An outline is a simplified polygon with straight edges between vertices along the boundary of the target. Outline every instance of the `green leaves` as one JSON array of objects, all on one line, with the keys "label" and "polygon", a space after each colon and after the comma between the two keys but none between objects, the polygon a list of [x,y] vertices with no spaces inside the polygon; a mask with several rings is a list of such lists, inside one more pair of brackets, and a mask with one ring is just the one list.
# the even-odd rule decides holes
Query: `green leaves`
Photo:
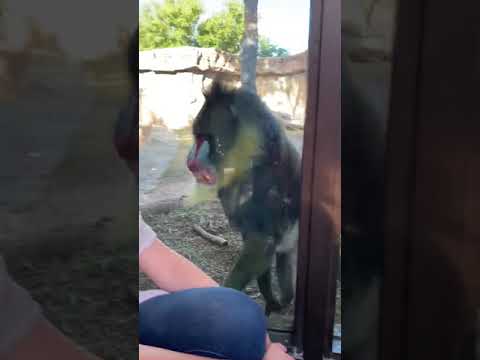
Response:
[{"label": "green leaves", "polygon": [[258,56],[261,57],[281,57],[288,56],[289,54],[287,50],[276,45],[270,42],[271,41],[267,38],[262,36],[259,37]]},{"label": "green leaves", "polygon": [[[140,11],[140,50],[148,50],[158,48],[165,48],[187,46],[212,47],[229,53],[236,54],[240,52],[244,29],[244,2],[239,0],[228,0],[225,4],[225,8],[204,21],[200,22],[200,18],[204,11],[201,0],[164,0],[162,4],[152,1],[145,5]],[[268,38],[260,36],[259,40],[258,57],[272,57],[288,55],[288,51],[273,44]]]},{"label": "green leaves", "polygon": [[195,46],[196,44],[194,33],[203,10],[200,0],[165,0],[163,4],[156,3],[152,1],[142,8],[140,14],[140,29],[139,33],[140,45],[140,50],[148,50],[158,48],[164,48],[184,46]]},{"label": "green leaves", "polygon": [[197,40],[199,46],[204,47],[212,47],[234,54],[240,53],[241,43],[244,31],[244,7],[242,2],[232,0],[226,3],[226,9],[216,14],[199,25]]}]

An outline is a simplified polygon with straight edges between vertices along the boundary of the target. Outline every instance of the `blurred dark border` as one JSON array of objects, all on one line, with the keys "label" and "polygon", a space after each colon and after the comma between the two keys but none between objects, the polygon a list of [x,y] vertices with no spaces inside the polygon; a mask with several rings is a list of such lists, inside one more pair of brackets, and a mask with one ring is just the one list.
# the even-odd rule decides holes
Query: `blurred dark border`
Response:
[{"label": "blurred dark border", "polygon": [[130,76],[127,55],[129,41],[138,25],[138,1],[95,1],[67,2],[59,0],[28,2],[21,0],[7,0],[0,3],[0,161],[2,168],[0,175],[0,252],[5,257],[11,276],[32,294],[50,320],[75,341],[105,359],[129,359],[137,357],[138,269],[137,215],[138,209],[138,189],[135,179],[125,164],[118,156],[113,142],[115,125],[121,110],[126,107],[130,90],[139,86]]}]

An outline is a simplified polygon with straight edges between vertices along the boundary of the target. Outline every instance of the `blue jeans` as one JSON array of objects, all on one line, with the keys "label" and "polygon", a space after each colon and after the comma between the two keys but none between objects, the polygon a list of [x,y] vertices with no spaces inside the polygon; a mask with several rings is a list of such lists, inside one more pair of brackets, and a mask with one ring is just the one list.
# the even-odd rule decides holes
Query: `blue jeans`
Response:
[{"label": "blue jeans", "polygon": [[227,288],[211,288],[191,289],[154,297],[140,304],[139,311],[139,340],[140,344],[152,346],[179,352],[219,359],[238,360],[261,360],[265,353],[266,319],[260,306],[243,293]]}]

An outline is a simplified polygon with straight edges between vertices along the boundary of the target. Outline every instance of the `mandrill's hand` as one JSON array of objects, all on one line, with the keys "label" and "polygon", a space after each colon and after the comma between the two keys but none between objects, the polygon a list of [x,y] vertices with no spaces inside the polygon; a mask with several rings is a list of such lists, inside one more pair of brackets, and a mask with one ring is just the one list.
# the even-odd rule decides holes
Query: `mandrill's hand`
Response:
[{"label": "mandrill's hand", "polygon": [[287,349],[282,344],[278,343],[272,343],[267,349],[267,350],[264,356],[263,360],[295,360],[291,356],[287,354]]}]

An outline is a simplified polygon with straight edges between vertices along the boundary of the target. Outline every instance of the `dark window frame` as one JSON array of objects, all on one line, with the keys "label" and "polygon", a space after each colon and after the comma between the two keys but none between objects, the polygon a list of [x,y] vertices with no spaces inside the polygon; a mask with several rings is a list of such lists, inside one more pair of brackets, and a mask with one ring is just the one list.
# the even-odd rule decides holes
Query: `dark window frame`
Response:
[{"label": "dark window frame", "polygon": [[322,357],[336,357],[332,352],[332,345],[335,308],[337,275],[339,255],[339,243],[341,212],[341,84],[341,3],[337,0],[312,0],[310,10],[310,31],[308,61],[308,91],[302,162],[302,203],[300,223],[295,320],[294,345],[303,350],[304,360],[317,360]]},{"label": "dark window frame", "polygon": [[385,192],[386,196],[385,217],[385,259],[380,322],[380,358],[395,360],[404,359],[407,330],[407,308],[408,280],[409,244],[412,203],[415,185],[415,135],[418,106],[418,73],[420,69],[421,45],[423,18],[422,9],[425,4],[417,0],[398,1],[395,19],[395,40],[393,48],[390,100],[386,146]]}]

